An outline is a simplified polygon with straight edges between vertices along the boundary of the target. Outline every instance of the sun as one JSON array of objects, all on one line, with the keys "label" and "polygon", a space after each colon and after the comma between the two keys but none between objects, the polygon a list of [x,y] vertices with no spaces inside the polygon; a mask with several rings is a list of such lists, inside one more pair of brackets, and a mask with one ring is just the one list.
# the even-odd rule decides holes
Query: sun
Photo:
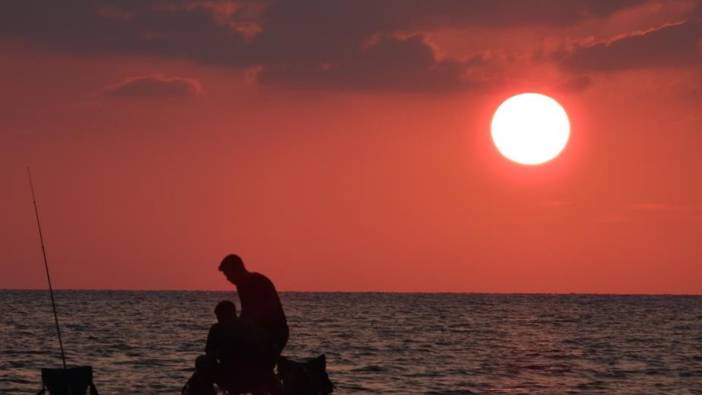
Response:
[{"label": "sun", "polygon": [[567,113],[559,103],[550,97],[536,93],[523,93],[511,97],[503,102],[497,109],[492,119],[491,128],[492,139],[499,152],[507,158],[517,163],[525,165],[538,165],[550,161],[559,155],[567,144],[570,136],[570,124]]}]

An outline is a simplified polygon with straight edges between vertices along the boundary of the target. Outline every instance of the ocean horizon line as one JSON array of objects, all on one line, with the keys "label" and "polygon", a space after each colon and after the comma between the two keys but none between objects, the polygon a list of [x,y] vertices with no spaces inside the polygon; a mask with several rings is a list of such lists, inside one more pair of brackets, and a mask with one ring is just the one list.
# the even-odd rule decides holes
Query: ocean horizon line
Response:
[{"label": "ocean horizon line", "polygon": [[[488,291],[414,291],[362,290],[355,291],[349,290],[278,290],[282,294],[357,294],[361,295],[366,294],[431,295],[484,295],[507,296],[615,296],[624,297],[628,296],[637,297],[647,296],[656,297],[672,296],[677,297],[702,297],[702,293],[698,294],[692,293],[678,293],[610,292],[556,292],[538,291],[530,292],[518,291],[512,292]],[[157,293],[177,292],[194,293],[236,293],[236,290],[220,289],[131,289],[109,288],[54,288],[54,292],[92,292]],[[48,288],[0,288],[0,292],[25,292],[48,291]]]}]

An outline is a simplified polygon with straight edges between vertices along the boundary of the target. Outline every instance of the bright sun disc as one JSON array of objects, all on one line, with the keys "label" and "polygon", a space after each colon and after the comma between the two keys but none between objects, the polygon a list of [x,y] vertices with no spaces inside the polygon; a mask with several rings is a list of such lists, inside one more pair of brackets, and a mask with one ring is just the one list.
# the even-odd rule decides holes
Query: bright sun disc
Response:
[{"label": "bright sun disc", "polygon": [[507,158],[515,162],[526,165],[538,165],[553,159],[566,147],[570,134],[570,125],[568,117],[562,106],[553,99],[547,96],[535,93],[523,93],[511,97],[502,103],[497,109],[493,117],[491,127],[492,139],[499,152]]}]

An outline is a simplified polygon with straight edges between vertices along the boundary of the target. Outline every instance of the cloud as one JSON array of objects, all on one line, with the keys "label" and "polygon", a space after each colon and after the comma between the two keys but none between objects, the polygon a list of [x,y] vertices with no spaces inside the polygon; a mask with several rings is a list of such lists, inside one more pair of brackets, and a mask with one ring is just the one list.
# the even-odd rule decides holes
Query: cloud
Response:
[{"label": "cloud", "polygon": [[330,63],[317,63],[304,60],[268,66],[261,69],[258,77],[260,82],[269,84],[316,87],[320,88],[386,90],[410,92],[443,92],[458,91],[475,86],[475,82],[465,80],[463,73],[468,64],[454,60],[438,60],[432,47],[426,43],[422,36],[417,35],[406,38],[384,38],[366,47],[360,48]]},{"label": "cloud", "polygon": [[593,18],[600,18],[639,4],[645,0],[598,1],[562,0],[513,0],[491,1],[445,0],[297,0],[98,0],[16,0],[3,3],[3,11],[0,15],[0,37],[19,40],[36,48],[79,55],[141,55],[180,59],[241,69],[257,69],[260,83],[348,89],[414,90],[431,92],[474,88],[481,81],[466,81],[465,72],[480,65],[455,59],[439,60],[425,38],[429,32],[452,27],[480,26],[490,30],[516,26],[569,26]]},{"label": "cloud", "polygon": [[151,76],[133,77],[107,88],[104,93],[108,96],[118,98],[163,98],[194,97],[198,95],[203,91],[201,85],[197,80],[177,77],[168,77],[160,75],[153,75]]},{"label": "cloud", "polygon": [[[0,19],[0,36],[22,40],[36,47],[63,53],[83,55],[99,54],[118,55],[144,55],[188,59],[206,63],[224,63],[230,65],[245,65],[240,53],[246,42],[246,35],[217,19],[213,11],[203,6],[195,6],[201,2],[145,0],[105,0],[101,1],[69,0],[59,2],[48,0],[19,0],[4,3]],[[231,16],[231,23],[236,23],[236,16]]]},{"label": "cloud", "polygon": [[606,42],[601,42],[593,45],[576,47],[571,51],[562,55],[560,62],[561,66],[570,71],[577,72],[609,72],[633,69],[673,67],[683,67],[702,64],[702,50],[699,45],[702,37],[702,28],[699,21],[694,19],[684,22],[667,25],[648,31],[635,33]]}]

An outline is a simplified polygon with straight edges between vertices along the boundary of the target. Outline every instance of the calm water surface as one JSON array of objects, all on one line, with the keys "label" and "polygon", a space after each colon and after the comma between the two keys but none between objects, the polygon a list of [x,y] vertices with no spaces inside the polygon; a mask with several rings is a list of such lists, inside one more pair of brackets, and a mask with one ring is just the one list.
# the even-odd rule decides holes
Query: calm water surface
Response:
[{"label": "calm water surface", "polygon": [[[577,295],[518,295],[286,293],[281,296],[292,328],[286,356],[304,358],[326,353],[328,369],[339,393],[532,394],[702,394],[702,297],[591,296]],[[190,373],[195,357],[201,353],[209,326],[213,321],[212,307],[221,299],[237,299],[234,293],[182,292],[59,291],[57,299],[69,364],[92,364],[101,394],[177,394]],[[36,393],[39,388],[39,368],[60,366],[48,294],[41,291],[0,291],[0,394]]]}]

